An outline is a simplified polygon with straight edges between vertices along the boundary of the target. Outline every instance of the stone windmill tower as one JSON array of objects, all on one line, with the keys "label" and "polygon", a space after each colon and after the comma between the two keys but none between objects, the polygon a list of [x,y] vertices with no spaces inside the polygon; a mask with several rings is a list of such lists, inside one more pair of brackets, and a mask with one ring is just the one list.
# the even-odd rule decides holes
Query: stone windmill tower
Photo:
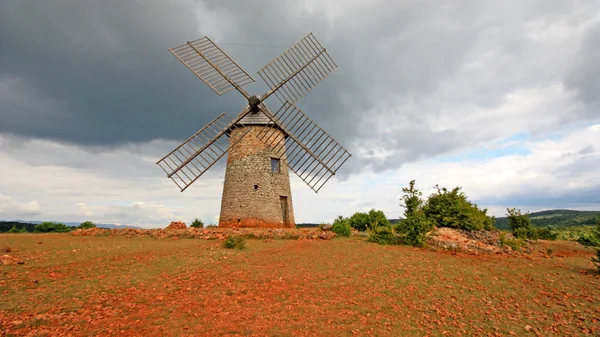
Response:
[{"label": "stone windmill tower", "polygon": [[[292,170],[316,193],[329,180],[351,155],[294,104],[338,67],[311,32],[281,55],[266,65],[258,73],[271,89],[263,95],[250,95],[242,86],[256,81],[220,48],[207,37],[192,41],[171,49],[171,53],[175,56],[219,95],[235,89],[247,99],[248,104],[234,119],[223,113],[161,159],[157,163],[183,192],[189,186],[228,152],[219,226],[228,227],[295,227],[288,169]],[[278,107],[274,112],[267,107],[265,100],[272,96],[276,97]]]}]

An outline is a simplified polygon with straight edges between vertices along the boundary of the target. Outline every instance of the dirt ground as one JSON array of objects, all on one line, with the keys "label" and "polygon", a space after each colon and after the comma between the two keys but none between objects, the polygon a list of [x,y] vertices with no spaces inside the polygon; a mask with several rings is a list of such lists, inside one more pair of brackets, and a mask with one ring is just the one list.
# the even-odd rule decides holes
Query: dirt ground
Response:
[{"label": "dirt ground", "polygon": [[277,336],[559,336],[600,336],[600,278],[594,271],[590,258],[594,252],[573,242],[539,242],[536,252],[552,249],[551,257],[536,253],[530,256],[474,255],[397,246],[381,246],[356,238],[324,240],[248,240],[246,250],[227,250],[220,247],[220,241],[199,239],[104,236],[74,236],[67,234],[21,234],[17,235],[0,235],[0,248],[10,246],[10,254],[26,263],[0,267],[0,336]]}]

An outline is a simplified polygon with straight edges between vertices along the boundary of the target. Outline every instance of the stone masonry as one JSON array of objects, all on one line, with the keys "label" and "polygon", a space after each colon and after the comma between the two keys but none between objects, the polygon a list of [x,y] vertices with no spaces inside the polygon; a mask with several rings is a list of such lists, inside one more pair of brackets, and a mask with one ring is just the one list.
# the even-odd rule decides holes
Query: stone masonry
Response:
[{"label": "stone masonry", "polygon": [[[235,142],[250,127],[249,132],[229,150],[223,190],[219,227],[293,228],[295,225],[288,168],[282,159],[279,163],[279,172],[272,172],[271,165],[271,160],[274,156],[272,152],[257,136],[264,126],[254,125],[232,130],[230,137],[230,142]],[[270,128],[270,132],[274,132],[276,138],[283,139],[284,133],[276,129]],[[287,212],[287,221],[284,222],[284,212]]]}]

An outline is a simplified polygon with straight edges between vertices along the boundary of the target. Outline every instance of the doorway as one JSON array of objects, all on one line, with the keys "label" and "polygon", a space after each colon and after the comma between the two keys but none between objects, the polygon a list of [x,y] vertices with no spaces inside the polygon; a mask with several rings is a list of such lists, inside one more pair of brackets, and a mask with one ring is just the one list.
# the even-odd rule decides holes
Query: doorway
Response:
[{"label": "doorway", "polygon": [[288,222],[288,218],[287,201],[287,197],[285,196],[280,196],[280,201],[282,214],[283,222],[284,226],[287,226]]}]

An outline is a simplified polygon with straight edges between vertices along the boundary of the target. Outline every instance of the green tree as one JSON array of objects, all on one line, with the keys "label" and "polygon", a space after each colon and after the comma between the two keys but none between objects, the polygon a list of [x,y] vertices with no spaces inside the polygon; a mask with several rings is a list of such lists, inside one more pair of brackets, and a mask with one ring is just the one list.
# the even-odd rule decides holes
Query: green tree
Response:
[{"label": "green tree", "polygon": [[350,226],[355,229],[359,231],[364,231],[368,229],[370,224],[370,219],[369,214],[362,212],[356,212],[348,219],[349,223]]},{"label": "green tree", "polygon": [[192,222],[190,226],[190,227],[197,228],[203,228],[204,226],[204,225],[203,221],[197,218],[195,218]]},{"label": "green tree", "polygon": [[525,232],[531,228],[531,224],[530,219],[527,214],[522,214],[521,211],[514,208],[511,209],[507,208],[508,225],[514,233],[518,231]]},{"label": "green tree", "polygon": [[10,233],[19,233],[19,230],[18,230],[16,225],[15,225],[7,232]]},{"label": "green tree", "polygon": [[85,229],[96,228],[96,224],[94,222],[88,221],[87,221],[80,223],[80,225],[76,227],[78,228],[76,229]]},{"label": "green tree", "polygon": [[54,232],[58,233],[69,232],[72,228],[65,225],[61,223],[45,222],[42,223],[35,226],[35,232],[40,233],[47,233]]},{"label": "green tree", "polygon": [[426,242],[426,235],[433,227],[431,222],[427,218],[423,210],[423,200],[421,199],[422,193],[415,188],[415,180],[411,180],[408,187],[401,188],[404,194],[402,198],[405,210],[404,215],[405,219],[398,225],[396,229],[399,234],[400,232],[402,243],[414,246],[424,246]]}]

